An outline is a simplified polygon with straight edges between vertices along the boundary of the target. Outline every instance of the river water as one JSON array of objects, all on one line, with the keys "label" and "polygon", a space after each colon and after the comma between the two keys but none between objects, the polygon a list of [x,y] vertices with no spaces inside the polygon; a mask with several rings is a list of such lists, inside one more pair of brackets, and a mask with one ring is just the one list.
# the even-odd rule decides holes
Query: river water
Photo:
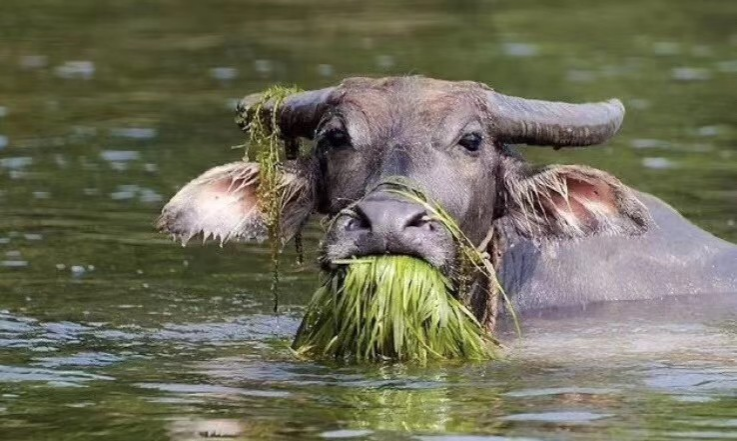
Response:
[{"label": "river water", "polygon": [[336,366],[295,360],[287,349],[303,308],[317,284],[313,253],[321,231],[316,224],[307,234],[308,265],[295,267],[293,252],[285,256],[280,313],[272,314],[268,249],[251,245],[180,247],[154,232],[153,223],[162,205],[181,185],[208,167],[240,158],[231,147],[244,141],[231,119],[234,99],[277,82],[315,88],[336,83],[345,76],[419,73],[435,77],[482,81],[505,93],[537,98],[578,101],[620,97],[629,109],[623,133],[605,147],[571,152],[524,149],[531,161],[589,164],[610,171],[631,185],[662,197],[703,228],[737,242],[737,3],[713,0],[533,1],[340,1],[2,0],[0,13],[0,440],[192,440],[215,436],[243,439],[409,439],[418,440],[737,439],[737,298],[685,298],[669,303],[618,303],[524,317],[522,338],[505,335],[509,353],[503,362],[414,366]]}]

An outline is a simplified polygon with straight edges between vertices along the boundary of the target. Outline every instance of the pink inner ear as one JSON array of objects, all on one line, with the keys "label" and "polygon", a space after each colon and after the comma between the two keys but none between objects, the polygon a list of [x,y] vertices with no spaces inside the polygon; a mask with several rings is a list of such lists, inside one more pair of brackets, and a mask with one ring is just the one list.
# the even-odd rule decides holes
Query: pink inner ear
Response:
[{"label": "pink inner ear", "polygon": [[592,181],[567,177],[566,182],[568,194],[567,200],[561,193],[552,192],[550,199],[551,204],[559,214],[567,214],[575,218],[577,223],[593,228],[598,226],[601,215],[612,215],[617,213],[616,204],[616,197],[612,188],[606,183],[602,181]]},{"label": "pink inner ear", "polygon": [[192,212],[188,218],[191,222],[189,229],[200,230],[206,233],[210,232],[218,236],[228,236],[238,231],[241,224],[248,218],[256,212],[258,202],[256,195],[254,181],[247,182],[240,178],[232,178],[228,177],[203,186],[196,194],[189,208]]},{"label": "pink inner ear", "polygon": [[[166,205],[163,209],[157,225],[161,231],[169,233],[185,242],[195,236],[200,235],[205,238],[214,237],[222,242],[231,241],[262,241],[268,238],[267,221],[258,200],[259,166],[255,163],[237,162],[212,168],[183,187]],[[312,212],[314,205],[313,192],[308,179],[296,173],[288,172],[281,176],[280,188],[284,189],[284,200],[280,200],[281,216],[281,239],[286,242],[297,232]]]},{"label": "pink inner ear", "polygon": [[224,241],[235,238],[253,238],[260,240],[263,235],[256,191],[258,184],[258,167],[249,163],[235,163],[213,168],[181,189],[164,208],[159,223],[161,229],[180,238],[185,242],[192,237],[200,234],[205,238],[214,237]]},{"label": "pink inner ear", "polygon": [[203,192],[203,196],[207,198],[211,198],[215,205],[219,202],[229,201],[234,202],[233,197],[237,202],[235,211],[243,216],[247,216],[255,209],[258,203],[256,192],[257,183],[243,178],[227,178],[212,184],[208,191]]},{"label": "pink inner ear", "polygon": [[595,220],[593,216],[579,199],[569,194],[569,198],[567,199],[562,195],[558,193],[552,193],[550,197],[551,207],[552,214],[560,215],[562,213],[572,215],[579,222],[586,224],[590,224]]}]

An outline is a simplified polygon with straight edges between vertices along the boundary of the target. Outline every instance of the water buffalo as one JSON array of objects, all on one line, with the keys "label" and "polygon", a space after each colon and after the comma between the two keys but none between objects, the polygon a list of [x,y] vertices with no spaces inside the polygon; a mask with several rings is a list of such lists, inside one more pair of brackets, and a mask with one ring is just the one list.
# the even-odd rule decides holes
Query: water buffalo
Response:
[{"label": "water buffalo", "polygon": [[[386,190],[398,177],[421,188],[430,199],[445,209],[475,245],[483,243],[496,266],[501,282],[520,311],[585,304],[598,301],[648,299],[684,294],[737,292],[737,247],[695,227],[660,199],[633,190],[606,172],[582,165],[555,165],[537,168],[524,161],[511,145],[522,144],[558,148],[595,145],[609,140],[619,129],[626,111],[618,99],[598,103],[574,104],[526,99],[504,95],[480,83],[444,81],[421,77],[349,78],[337,86],[290,96],[268,120],[276,121],[288,146],[297,138],[314,139],[315,147],[309,155],[285,162],[282,182],[286,192],[280,233],[286,241],[316,212],[332,218],[322,249],[323,264],[353,256],[384,254],[407,254],[423,259],[452,276],[457,262],[457,246],[447,230],[422,207]],[[264,219],[257,202],[258,164],[240,162],[213,168],[184,187],[164,208],[160,221],[160,229],[186,240],[198,233],[230,241],[264,237]],[[490,293],[485,282],[477,280],[469,301],[475,313],[487,326],[494,321],[488,310]],[[246,116],[245,125],[256,116],[252,106],[260,97],[251,95],[242,100],[239,111]],[[267,104],[258,111],[269,114],[271,107]]]}]

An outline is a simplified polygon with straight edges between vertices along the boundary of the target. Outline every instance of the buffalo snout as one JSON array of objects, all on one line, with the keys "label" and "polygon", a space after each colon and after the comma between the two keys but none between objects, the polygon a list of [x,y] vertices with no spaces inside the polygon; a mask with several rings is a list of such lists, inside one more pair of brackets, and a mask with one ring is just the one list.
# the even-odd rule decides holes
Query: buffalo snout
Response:
[{"label": "buffalo snout", "polygon": [[439,222],[430,216],[423,205],[401,199],[394,195],[383,192],[368,195],[350,208],[342,211],[331,225],[325,244],[325,258],[327,264],[335,260],[374,255],[407,255],[422,259],[440,269],[447,269],[455,255],[454,243],[448,230]]}]

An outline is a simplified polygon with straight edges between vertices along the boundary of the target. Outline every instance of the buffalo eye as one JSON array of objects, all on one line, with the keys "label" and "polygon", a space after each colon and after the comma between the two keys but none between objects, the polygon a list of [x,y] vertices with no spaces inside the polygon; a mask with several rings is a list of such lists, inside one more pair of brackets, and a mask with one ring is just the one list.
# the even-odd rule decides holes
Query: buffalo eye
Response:
[{"label": "buffalo eye", "polygon": [[463,135],[458,142],[458,144],[470,152],[477,152],[481,147],[483,139],[480,133],[474,132]]},{"label": "buffalo eye", "polygon": [[342,129],[337,128],[333,128],[324,132],[321,138],[320,142],[327,147],[332,148],[341,148],[346,147],[350,145],[350,140],[348,135],[346,131]]}]

